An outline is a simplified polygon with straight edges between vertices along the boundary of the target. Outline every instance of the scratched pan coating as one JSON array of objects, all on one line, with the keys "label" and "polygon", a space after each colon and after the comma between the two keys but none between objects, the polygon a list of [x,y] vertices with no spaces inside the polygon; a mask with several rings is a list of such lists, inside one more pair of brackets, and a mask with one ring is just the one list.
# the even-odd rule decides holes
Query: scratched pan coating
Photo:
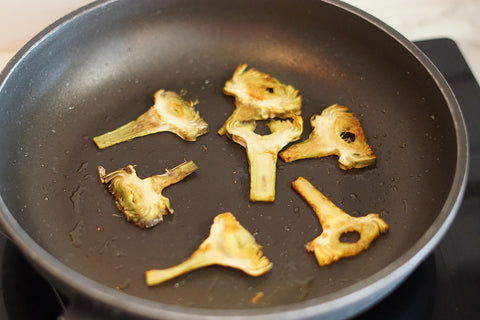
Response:
[{"label": "scratched pan coating", "polygon": [[[358,313],[391,291],[433,248],[450,224],[462,193],[467,157],[465,130],[458,107],[443,78],[415,46],[376,19],[346,5],[329,1],[231,1],[100,1],[71,14],[34,38],[9,64],[1,77],[0,106],[1,150],[0,185],[3,225],[23,252],[48,277],[72,296],[79,292],[113,307],[147,317],[178,317],[255,315],[282,317],[334,316],[345,317]],[[276,198],[274,203],[249,203],[249,175],[245,148],[216,133],[234,108],[234,99],[223,94],[221,88],[241,62],[261,70],[298,89],[303,99],[302,113],[305,125],[302,141],[310,132],[309,118],[333,103],[343,104],[356,114],[377,157],[375,166],[347,171],[339,169],[336,157],[302,160],[287,164],[279,159],[277,165]],[[144,284],[144,270],[173,266],[187,258],[207,236],[214,216],[225,211],[232,212],[243,226],[253,234],[274,266],[268,274],[254,279],[237,270],[214,266],[195,271],[150,289]],[[391,226],[388,232],[375,240],[367,251],[325,267],[319,267],[314,256],[303,247],[322,232],[314,212],[289,185],[302,175],[340,207],[353,216],[376,212]],[[96,165],[102,165],[108,172],[133,164],[141,178],[160,173],[186,160],[193,160],[200,168],[188,178],[164,190],[175,211],[160,225],[146,231],[126,222],[98,177]],[[153,95],[158,88],[184,93],[187,100],[199,100],[197,108],[211,130],[194,142],[186,142],[169,132],[139,138],[99,151],[91,139],[136,118],[153,104]],[[250,301],[259,291],[265,295],[255,304]]]}]

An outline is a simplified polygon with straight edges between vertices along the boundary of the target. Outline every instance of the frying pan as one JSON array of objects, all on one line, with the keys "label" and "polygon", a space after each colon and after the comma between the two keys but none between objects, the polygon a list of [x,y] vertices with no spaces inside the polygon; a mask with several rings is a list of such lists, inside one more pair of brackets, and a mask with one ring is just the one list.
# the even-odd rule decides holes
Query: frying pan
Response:
[{"label": "frying pan", "polygon": [[[122,313],[147,318],[325,318],[345,318],[361,312],[393,290],[435,247],[453,220],[463,194],[468,160],[467,136],[461,112],[449,87],[434,66],[415,46],[379,20],[338,1],[194,1],[190,0],[134,1],[97,1],[63,18],[36,36],[10,61],[0,78],[1,147],[0,178],[0,220],[6,232],[39,271],[75,302],[85,298]],[[223,85],[240,63],[245,63],[296,87],[303,97],[304,139],[310,134],[309,118],[333,103],[343,104],[358,116],[378,160],[374,166],[345,172],[338,168],[337,158],[307,159],[288,164],[278,161],[275,203],[249,203],[249,176],[245,149],[215,132],[234,109],[234,100],[221,93]],[[214,266],[196,271],[152,288],[146,287],[143,277],[144,270],[169,267],[187,258],[207,236],[214,215],[230,210],[244,227],[252,233],[274,265],[272,272],[254,279],[237,270]],[[375,240],[366,252],[321,268],[313,257],[303,246],[322,232],[315,214],[289,184],[302,175],[345,211],[355,216],[377,211],[390,226],[389,232]],[[160,174],[186,160],[194,160],[200,170],[164,191],[176,212],[159,225],[146,231],[126,222],[97,176],[97,164],[110,172],[134,163],[140,177]],[[185,142],[169,132],[146,136],[99,151],[91,139],[136,118],[153,104],[153,93],[160,88],[184,93],[186,99],[199,101],[197,108],[211,130],[195,142]],[[250,301],[260,291],[265,295],[255,304]]]}]

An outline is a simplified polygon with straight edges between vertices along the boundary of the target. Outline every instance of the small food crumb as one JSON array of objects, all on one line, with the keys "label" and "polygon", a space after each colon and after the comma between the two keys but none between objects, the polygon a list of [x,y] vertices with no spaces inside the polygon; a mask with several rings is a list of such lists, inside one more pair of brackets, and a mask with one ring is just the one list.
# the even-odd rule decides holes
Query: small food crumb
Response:
[{"label": "small food crumb", "polygon": [[258,292],[251,300],[251,303],[255,304],[258,303],[259,300],[264,297],[264,293],[262,291]]}]

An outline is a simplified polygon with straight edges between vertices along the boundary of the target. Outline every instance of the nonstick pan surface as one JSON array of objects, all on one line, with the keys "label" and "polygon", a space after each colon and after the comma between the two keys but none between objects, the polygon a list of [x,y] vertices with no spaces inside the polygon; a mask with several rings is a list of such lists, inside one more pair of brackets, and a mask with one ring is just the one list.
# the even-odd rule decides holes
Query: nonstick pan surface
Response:
[{"label": "nonstick pan surface", "polygon": [[[465,127],[457,104],[441,75],[417,48],[379,21],[344,4],[332,1],[124,1],[97,2],[69,15],[37,36],[12,60],[1,76],[0,99],[1,161],[0,165],[1,219],[6,231],[36,266],[61,286],[121,309],[148,316],[267,315],[298,317],[329,315],[344,317],[357,313],[387,294],[431,251],[451,223],[463,191],[468,154]],[[358,116],[378,160],[373,167],[343,171],[338,166],[336,157],[302,160],[287,164],[279,159],[277,165],[276,199],[274,203],[250,203],[248,165],[244,148],[216,132],[234,109],[234,100],[222,93],[223,84],[243,62],[298,88],[303,99],[304,140],[310,132],[309,118],[335,102],[346,106]],[[187,258],[207,236],[214,216],[225,211],[233,212],[241,224],[253,234],[275,267],[267,274],[254,279],[237,270],[210,266],[152,288],[144,284],[144,270],[173,266]],[[313,254],[307,252],[303,246],[321,233],[321,227],[312,209],[289,185],[300,175],[305,177],[341,208],[355,217],[376,211],[390,226],[389,232],[375,240],[367,251],[325,267],[319,267]],[[102,165],[108,172],[133,164],[141,178],[157,174],[186,160],[194,160],[200,170],[164,191],[176,212],[159,225],[146,231],[126,222],[98,177],[97,166]],[[159,88],[183,93],[186,100],[199,100],[198,109],[211,131],[194,142],[185,142],[170,132],[147,136],[98,151],[91,138],[136,118],[153,104],[153,95]],[[260,291],[265,295],[255,305],[250,300]]]}]

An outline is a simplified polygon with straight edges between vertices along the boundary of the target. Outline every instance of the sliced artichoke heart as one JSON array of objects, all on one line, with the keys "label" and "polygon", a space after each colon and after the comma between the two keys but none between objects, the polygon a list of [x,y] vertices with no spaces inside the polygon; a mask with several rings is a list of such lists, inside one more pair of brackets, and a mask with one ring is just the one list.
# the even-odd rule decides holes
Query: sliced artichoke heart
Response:
[{"label": "sliced artichoke heart", "polygon": [[285,85],[275,78],[267,74],[252,68],[247,70],[248,65],[244,64],[237,67],[231,79],[226,82],[223,90],[225,94],[230,95],[235,97],[235,110],[218,132],[221,136],[226,133],[225,128],[228,122],[239,120],[239,121],[256,120],[264,120],[277,117],[282,119],[290,117],[292,113],[300,115],[302,102],[301,97],[296,89],[290,85]]},{"label": "sliced artichoke heart", "polygon": [[313,129],[308,139],[293,145],[279,154],[282,159],[287,162],[308,158],[316,158],[334,155],[338,156],[339,167],[345,170],[356,168],[361,168],[375,163],[376,157],[368,143],[359,120],[351,113],[347,112],[349,108],[336,104],[325,109],[320,115],[311,116],[311,124]]},{"label": "sliced artichoke heart", "polygon": [[141,180],[137,175],[134,166],[130,165],[126,167],[107,174],[104,168],[100,166],[98,168],[100,179],[102,183],[107,185],[109,191],[115,198],[115,202],[118,209],[123,212],[127,220],[134,223],[141,228],[149,228],[154,226],[163,221],[163,216],[173,212],[169,199],[161,194],[163,189],[182,180],[193,172],[199,168],[191,161],[187,161],[172,169],[166,170],[165,174],[152,176]]},{"label": "sliced artichoke heart", "polygon": [[152,269],[145,272],[145,276],[146,284],[150,286],[156,285],[194,270],[204,267],[214,265],[219,265],[238,269],[252,276],[259,276],[264,274],[270,270],[273,265],[261,251],[261,246],[257,244],[254,237],[239,223],[233,214],[229,212],[225,212],[216,216],[211,227],[209,236],[203,241],[195,252],[185,261],[175,266],[165,269]]},{"label": "sliced artichoke heart", "polygon": [[208,132],[208,125],[200,116],[194,107],[195,103],[183,100],[181,96],[171,91],[159,90],[154,94],[155,104],[135,120],[128,123],[112,131],[93,138],[94,141],[99,149],[103,149],[113,145],[139,137],[160,132],[170,132],[174,133],[184,140],[189,141],[195,141],[197,137]]},{"label": "sliced artichoke heart", "polygon": [[[358,254],[369,247],[372,241],[380,235],[388,230],[389,226],[377,213],[370,213],[365,216],[357,217],[350,216],[334,204],[327,198],[307,180],[302,177],[300,177],[292,182],[292,187],[303,197],[316,213],[322,227],[322,233],[306,246],[307,251],[314,252],[317,261],[320,266],[324,266],[332,263],[344,257],[350,257]],[[345,242],[341,241],[341,235],[355,232],[359,234],[359,239],[355,242]]]},{"label": "sliced artichoke heart", "polygon": [[293,141],[300,139],[303,128],[303,122],[302,117],[292,114],[292,119],[283,120],[275,119],[270,120],[268,124],[271,133],[267,135],[260,135],[254,132],[256,125],[255,120],[247,121],[236,121],[228,122],[226,127],[228,135],[232,140],[241,145],[246,149],[249,164],[250,178],[250,201],[256,201],[273,202],[275,198],[276,164],[278,153],[284,146]]}]

